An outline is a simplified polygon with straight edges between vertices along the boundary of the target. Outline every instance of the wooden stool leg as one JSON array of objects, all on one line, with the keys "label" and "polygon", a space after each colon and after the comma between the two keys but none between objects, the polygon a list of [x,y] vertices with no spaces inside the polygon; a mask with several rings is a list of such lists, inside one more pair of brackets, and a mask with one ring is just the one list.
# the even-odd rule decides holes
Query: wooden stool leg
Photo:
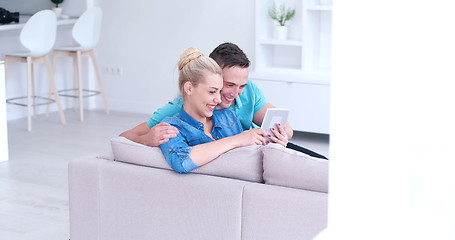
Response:
[{"label": "wooden stool leg", "polygon": [[31,129],[31,93],[32,91],[31,86],[32,82],[31,78],[32,64],[32,60],[30,56],[28,57],[27,58],[27,114],[27,120],[28,122],[27,129],[30,133]]},{"label": "wooden stool leg", "polygon": [[80,116],[80,120],[82,123],[84,119],[83,112],[83,95],[82,88],[83,90],[82,79],[82,68],[81,64],[82,60],[81,51],[77,51],[77,59],[78,81],[79,99]]},{"label": "wooden stool leg", "polygon": [[57,91],[54,79],[54,75],[52,71],[48,56],[47,54],[44,58],[45,63],[49,77],[50,81],[50,84],[52,88],[52,92],[54,92],[55,101],[56,101],[60,116],[61,121],[64,126],[66,123],[65,117],[60,104],[59,96],[57,93]]},{"label": "wooden stool leg", "polygon": [[95,56],[93,50],[90,50],[89,55],[91,57],[94,68],[96,75],[98,83],[100,90],[100,92],[102,96],[105,108],[107,114],[109,114],[109,110],[103,87],[99,71]]},{"label": "wooden stool leg", "polygon": [[[77,96],[78,94],[77,90],[78,88],[78,69],[77,54],[72,56],[73,66],[73,96]],[[73,98],[73,107],[74,111],[76,111],[78,104],[78,98]]]},{"label": "wooden stool leg", "polygon": [[[52,62],[53,68],[52,66],[52,71],[55,77],[56,67],[56,62],[58,55],[57,51],[54,51]],[[58,92],[53,92],[53,90],[51,84],[49,84],[49,88],[48,97],[50,99],[52,94],[58,94]],[[49,115],[50,107],[50,103],[47,104],[46,113],[46,117],[50,116]]]},{"label": "wooden stool leg", "polygon": [[5,86],[6,88],[7,77],[9,62],[9,57],[7,56],[6,55],[4,59],[5,73]]},{"label": "wooden stool leg", "polygon": [[34,69],[33,60],[32,58],[31,69],[31,83],[32,93],[33,109],[33,118],[36,119],[36,93],[35,88],[34,73]]}]

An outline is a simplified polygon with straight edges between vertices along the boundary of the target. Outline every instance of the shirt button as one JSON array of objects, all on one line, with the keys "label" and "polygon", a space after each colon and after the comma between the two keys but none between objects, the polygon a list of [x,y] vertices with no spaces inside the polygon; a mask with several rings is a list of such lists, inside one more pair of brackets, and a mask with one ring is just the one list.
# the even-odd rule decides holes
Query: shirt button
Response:
[{"label": "shirt button", "polygon": [[169,149],[169,152],[173,151],[171,150],[173,149]]}]

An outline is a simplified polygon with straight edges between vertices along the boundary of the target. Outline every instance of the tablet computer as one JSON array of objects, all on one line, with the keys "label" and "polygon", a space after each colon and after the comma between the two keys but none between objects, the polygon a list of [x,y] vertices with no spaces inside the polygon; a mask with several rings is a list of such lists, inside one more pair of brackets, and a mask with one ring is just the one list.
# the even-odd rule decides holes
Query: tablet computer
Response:
[{"label": "tablet computer", "polygon": [[[289,109],[268,108],[264,117],[261,127],[263,129],[267,132],[268,135],[274,136],[275,135],[271,132],[270,128],[274,128],[277,129],[276,124],[279,124],[278,123],[284,128],[286,122],[290,111]],[[267,138],[268,142],[269,141],[271,140]]]}]

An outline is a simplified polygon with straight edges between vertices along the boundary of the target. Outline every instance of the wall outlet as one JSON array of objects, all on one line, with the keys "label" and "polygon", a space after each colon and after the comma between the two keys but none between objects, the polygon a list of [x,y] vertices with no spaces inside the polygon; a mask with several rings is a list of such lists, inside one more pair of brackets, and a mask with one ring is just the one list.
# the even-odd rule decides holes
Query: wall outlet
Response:
[{"label": "wall outlet", "polygon": [[121,67],[115,67],[109,66],[105,66],[104,69],[104,73],[109,74],[115,75],[119,75],[119,76],[123,75],[123,68]]}]

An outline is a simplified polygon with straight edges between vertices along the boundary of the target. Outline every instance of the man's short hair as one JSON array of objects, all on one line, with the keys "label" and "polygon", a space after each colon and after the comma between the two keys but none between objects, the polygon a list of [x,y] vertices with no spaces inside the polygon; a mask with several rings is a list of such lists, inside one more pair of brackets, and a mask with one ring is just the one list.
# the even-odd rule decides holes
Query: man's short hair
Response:
[{"label": "man's short hair", "polygon": [[237,45],[232,43],[227,42],[221,44],[213,50],[211,54],[208,56],[210,57],[216,61],[221,68],[237,66],[244,68],[248,68],[250,64],[250,62],[246,55]]}]

